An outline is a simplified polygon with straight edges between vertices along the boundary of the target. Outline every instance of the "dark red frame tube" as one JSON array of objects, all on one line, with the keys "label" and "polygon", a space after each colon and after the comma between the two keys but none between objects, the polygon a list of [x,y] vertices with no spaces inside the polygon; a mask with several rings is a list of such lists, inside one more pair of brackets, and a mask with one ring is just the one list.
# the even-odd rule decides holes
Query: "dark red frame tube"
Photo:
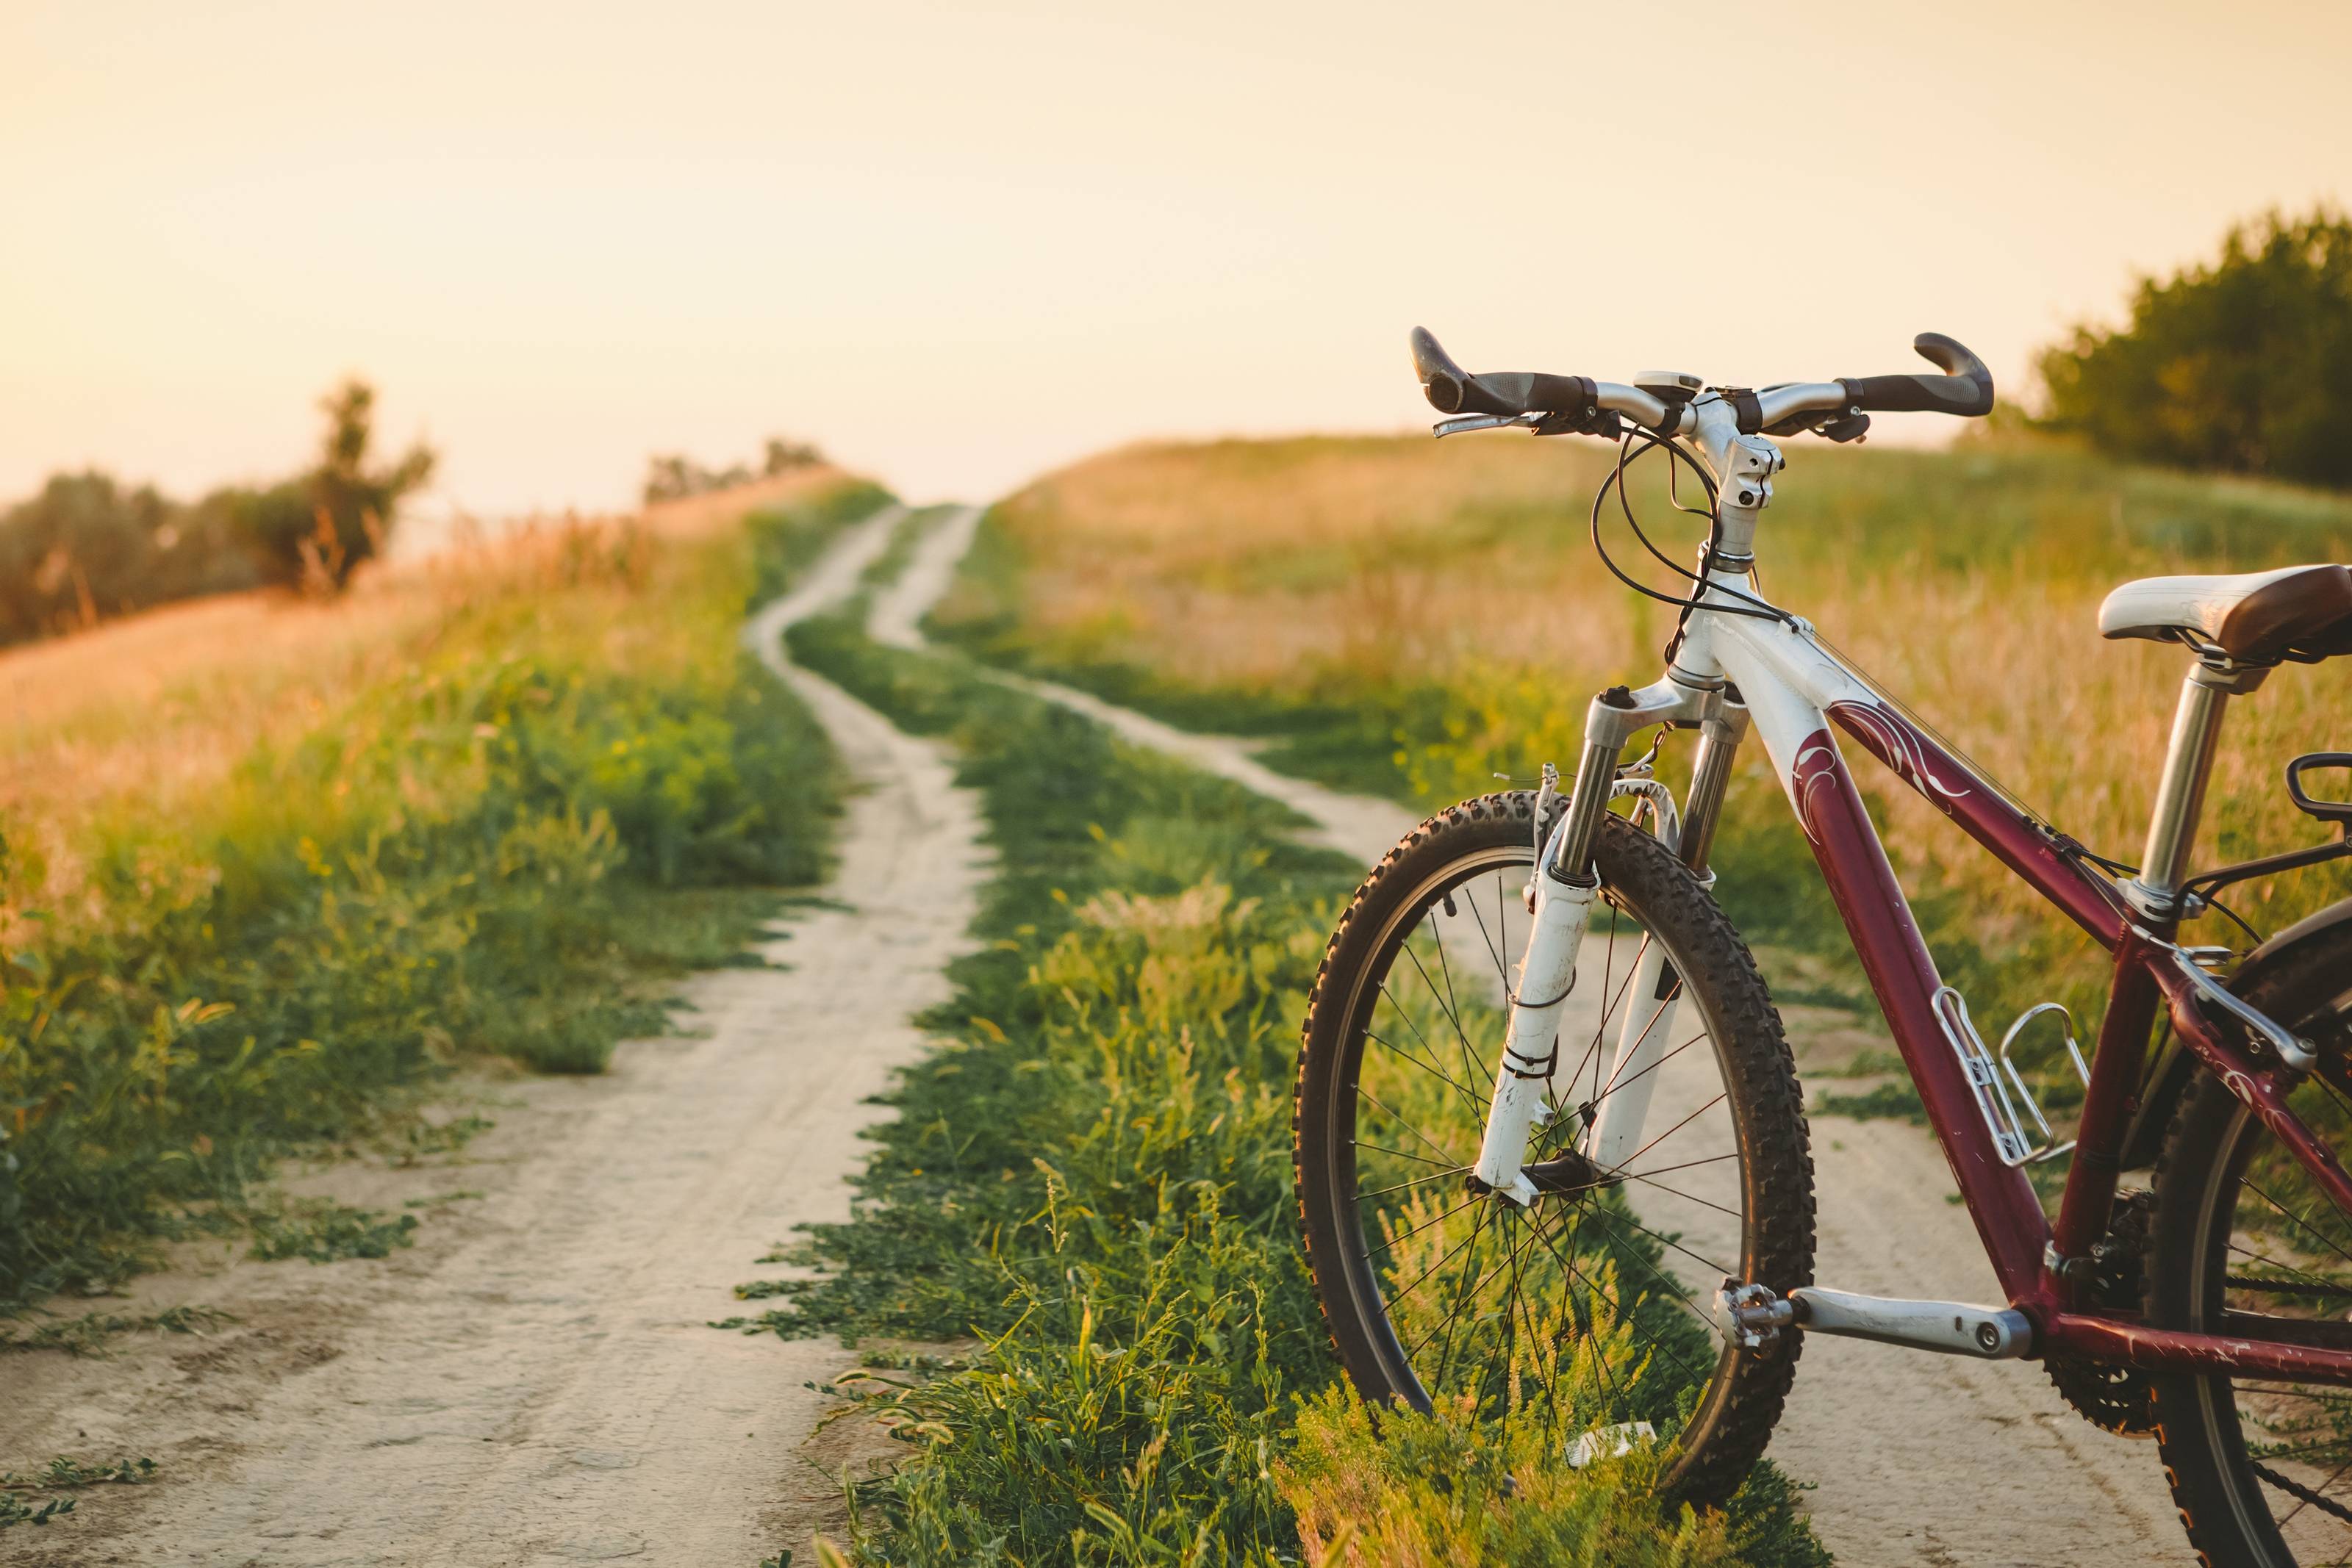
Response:
[{"label": "dark red frame tube", "polygon": [[2109,885],[2078,861],[2063,854],[2050,832],[2014,808],[2000,790],[1894,709],[1883,705],[1842,700],[1830,706],[1828,715],[1870,753],[2105,947],[2115,948],[2129,923]]},{"label": "dark red frame tube", "polygon": [[1799,747],[1790,790],[1816,859],[2006,1294],[2012,1302],[2040,1298],[2041,1254],[2049,1231],[2037,1197],[2023,1172],[2002,1164],[1978,1109],[1974,1090],[1935,1013],[1931,1001],[1942,983],[1856,788],[1829,732],[1821,729]]},{"label": "dark red frame tube", "polygon": [[[1835,739],[1822,728],[1799,746],[1789,789],[1815,856],[2009,1301],[2036,1321],[2038,1352],[2063,1351],[2150,1368],[2276,1377],[2352,1386],[2352,1349],[2148,1328],[2130,1320],[2067,1310],[2066,1293],[2042,1263],[2054,1233],[2025,1174],[2000,1162],[1965,1071],[1932,1006],[1942,983]],[[2108,1225],[2118,1159],[2156,1008],[2164,1002],[2187,1045],[2291,1150],[2339,1207],[2352,1214],[2352,1176],[2287,1106],[2277,1082],[2207,1025],[2189,980],[2170,962],[2169,925],[2148,930],[2127,915],[2113,888],[1974,770],[1886,706],[1840,701],[1828,711],[1843,729],[2116,956],[2114,977],[2054,1237],[2060,1260],[2084,1254]]]}]

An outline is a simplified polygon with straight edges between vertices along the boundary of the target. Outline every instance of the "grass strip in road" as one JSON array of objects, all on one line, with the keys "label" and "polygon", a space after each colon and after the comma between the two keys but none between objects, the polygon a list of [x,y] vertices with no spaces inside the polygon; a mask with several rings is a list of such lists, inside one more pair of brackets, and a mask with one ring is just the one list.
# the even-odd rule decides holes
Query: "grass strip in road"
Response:
[{"label": "grass strip in road", "polygon": [[904,653],[866,641],[857,606],[791,631],[793,655],[917,733],[953,738],[964,782],[982,792],[1001,863],[978,925],[986,946],[954,967],[955,998],[923,1021],[945,1040],[901,1077],[848,1223],[817,1228],[785,1257],[817,1272],[743,1289],[782,1303],[739,1324],[790,1334],[982,1339],[977,1354],[926,1380],[861,1372],[849,1388],[912,1445],[908,1464],[863,1486],[855,1553],[871,1563],[1296,1563],[1303,1527],[1325,1545],[1351,1520],[1364,1561],[1400,1561],[1412,1540],[1435,1561],[1818,1564],[1827,1558],[1795,1515],[1791,1484],[1765,1466],[1726,1514],[1660,1513],[1645,1456],[1568,1470],[1562,1424],[1464,1412],[1383,1417],[1377,1434],[1330,1356],[1297,1241],[1287,1131],[1297,1024],[1326,935],[1360,868],[1291,841],[1295,820],[1279,805],[1117,740],[1089,720],[991,682],[961,655]]},{"label": "grass strip in road", "polygon": [[[255,745],[192,805],[167,811],[134,789],[82,821],[72,791],[15,795],[0,835],[0,1309],[116,1284],[173,1235],[256,1227],[262,1255],[376,1255],[405,1241],[409,1220],[293,1214],[256,1193],[277,1155],[401,1130],[401,1112],[457,1061],[499,1055],[547,1071],[598,1071],[619,1039],[661,1028],[668,979],[735,955],[776,908],[779,889],[818,878],[841,779],[825,737],[803,707],[736,644],[747,583],[767,595],[884,497],[849,483],[736,526],[679,537],[628,526],[571,528],[487,547],[435,575],[418,624],[372,653],[367,674],[298,733]],[[93,635],[92,659],[138,628],[129,622]]]}]

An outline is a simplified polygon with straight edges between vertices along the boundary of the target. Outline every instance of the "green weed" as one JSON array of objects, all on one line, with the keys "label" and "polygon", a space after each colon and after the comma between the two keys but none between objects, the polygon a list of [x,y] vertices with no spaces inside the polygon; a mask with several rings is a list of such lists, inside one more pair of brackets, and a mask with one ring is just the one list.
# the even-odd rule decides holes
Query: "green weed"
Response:
[{"label": "green weed", "polygon": [[12,1490],[21,1488],[35,1492],[62,1493],[103,1484],[138,1485],[152,1479],[157,1468],[152,1458],[121,1459],[110,1464],[88,1464],[66,1456],[58,1456],[39,1473],[29,1475],[0,1471],[0,1531],[20,1523],[43,1527],[77,1511],[76,1498],[52,1495],[44,1501]]},{"label": "green weed", "polygon": [[1808,1106],[1814,1114],[1843,1116],[1860,1120],[1886,1118],[1906,1120],[1922,1126],[1928,1124],[1927,1113],[1915,1086],[1907,1081],[1880,1085],[1860,1094],[1828,1093],[1813,1097]]},{"label": "green weed", "polygon": [[411,1247],[419,1222],[414,1213],[387,1218],[372,1211],[320,1201],[288,1205],[277,1212],[255,1215],[253,1221],[254,1239],[250,1256],[264,1261],[302,1258],[318,1264],[350,1258],[383,1259],[395,1249]]},{"label": "green weed", "polygon": [[199,1334],[212,1328],[236,1321],[232,1314],[210,1307],[182,1305],[149,1314],[131,1316],[95,1312],[79,1316],[36,1322],[29,1331],[0,1329],[0,1351],[59,1350],[77,1356],[103,1354],[106,1341],[123,1334],[144,1332]]},{"label": "green weed", "polygon": [[436,1207],[458,1202],[483,1198],[487,1195],[479,1189],[461,1189],[405,1200],[403,1207],[408,1208],[423,1208]]}]

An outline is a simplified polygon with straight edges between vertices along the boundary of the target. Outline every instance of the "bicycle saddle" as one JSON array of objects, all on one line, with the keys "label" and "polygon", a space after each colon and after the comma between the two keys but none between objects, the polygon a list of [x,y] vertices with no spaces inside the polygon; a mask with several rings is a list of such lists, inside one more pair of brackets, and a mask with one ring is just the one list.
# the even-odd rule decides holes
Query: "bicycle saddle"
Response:
[{"label": "bicycle saddle", "polygon": [[2352,651],[2352,570],[2336,563],[2318,563],[2247,574],[2158,577],[2127,582],[2112,591],[2100,607],[2099,630],[2105,639],[2137,637],[2169,641],[2191,636],[2242,662],[2268,663],[2292,654],[2309,659]]}]

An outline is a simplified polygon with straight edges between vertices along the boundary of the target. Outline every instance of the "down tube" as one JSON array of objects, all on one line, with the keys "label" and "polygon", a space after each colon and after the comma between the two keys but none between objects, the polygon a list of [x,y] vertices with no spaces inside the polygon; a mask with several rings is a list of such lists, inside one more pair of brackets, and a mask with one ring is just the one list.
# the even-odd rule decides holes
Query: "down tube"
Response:
[{"label": "down tube", "polygon": [[2012,1303],[2039,1298],[2047,1222],[2027,1176],[2000,1161],[1961,1063],[1934,1012],[1931,1001],[1942,982],[1822,710],[1766,670],[1734,671],[1760,733],[1784,783],[1868,979],[1906,1061],[2004,1291]]}]

